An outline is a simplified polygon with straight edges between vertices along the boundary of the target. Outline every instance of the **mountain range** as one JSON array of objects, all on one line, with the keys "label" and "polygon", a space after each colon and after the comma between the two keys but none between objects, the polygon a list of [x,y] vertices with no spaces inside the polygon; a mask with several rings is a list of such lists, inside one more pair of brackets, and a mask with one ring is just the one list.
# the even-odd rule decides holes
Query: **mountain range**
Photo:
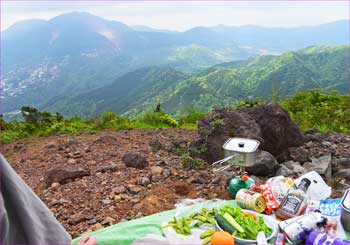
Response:
[{"label": "mountain range", "polygon": [[[250,62],[259,62],[254,58],[262,55],[261,60],[275,59],[275,55],[313,45],[349,45],[349,20],[344,20],[316,26],[288,28],[270,28],[255,26],[230,26],[198,27],[182,32],[155,29],[144,26],[128,26],[120,22],[107,20],[87,13],[75,12],[58,16],[50,20],[31,20],[18,22],[1,33],[2,109],[4,113],[14,113],[23,105],[29,105],[53,111],[62,110],[68,115],[79,113],[89,116],[93,115],[71,107],[63,108],[67,101],[74,101],[87,95],[100,99],[99,91],[106,91],[105,102],[112,96],[120,98],[128,94],[128,98],[123,98],[115,109],[119,113],[132,114],[147,106],[155,98],[160,99],[164,96],[169,96],[163,104],[171,106],[176,97],[173,93],[186,89],[190,89],[209,72],[215,70],[221,75],[228,73],[220,70],[231,69],[237,65],[241,69]],[[105,106],[95,101],[90,102],[96,106],[94,113],[100,113],[100,108],[106,108],[109,102]],[[184,99],[179,101],[185,108],[190,100]],[[107,93],[112,85],[116,94]],[[143,96],[152,96],[152,98],[141,97],[140,92],[148,91]],[[296,68],[308,69],[299,64]],[[262,90],[260,94],[267,94]],[[183,109],[171,109],[178,111]]]},{"label": "mountain range", "polygon": [[73,116],[91,117],[99,115],[104,111],[113,111],[124,115],[133,116],[154,108],[159,102],[164,110],[174,115],[180,115],[192,108],[205,111],[216,107],[232,106],[240,100],[255,99],[259,97],[269,98],[274,90],[281,98],[292,96],[295,92],[315,88],[323,88],[329,90],[337,90],[343,93],[350,93],[350,46],[344,46],[332,47],[328,46],[313,46],[294,52],[288,52],[281,55],[267,55],[240,61],[236,61],[219,64],[192,76],[168,67],[145,67],[128,73],[115,80],[112,84],[71,98],[65,97],[55,98],[45,105],[44,109],[51,111],[57,110],[66,115]]}]

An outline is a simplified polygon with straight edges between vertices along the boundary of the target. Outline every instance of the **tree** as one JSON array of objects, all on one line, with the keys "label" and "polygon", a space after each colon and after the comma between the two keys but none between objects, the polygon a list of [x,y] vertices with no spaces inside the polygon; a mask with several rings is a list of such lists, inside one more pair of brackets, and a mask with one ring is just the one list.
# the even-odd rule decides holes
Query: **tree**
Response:
[{"label": "tree", "polygon": [[21,109],[21,113],[25,121],[25,122],[30,123],[36,125],[38,125],[40,122],[41,118],[41,114],[36,108],[28,106],[23,106]]}]

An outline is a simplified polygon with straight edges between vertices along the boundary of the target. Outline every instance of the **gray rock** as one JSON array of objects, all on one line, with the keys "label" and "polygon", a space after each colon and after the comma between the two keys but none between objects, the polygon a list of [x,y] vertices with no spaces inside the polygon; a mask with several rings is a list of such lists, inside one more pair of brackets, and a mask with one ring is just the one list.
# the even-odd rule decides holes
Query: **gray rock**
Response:
[{"label": "gray rock", "polygon": [[144,186],[148,186],[146,185],[150,184],[151,181],[150,180],[148,177],[141,177],[139,181],[140,184]]},{"label": "gray rock", "polygon": [[140,187],[136,187],[138,186],[129,188],[130,193],[132,194],[136,194],[142,191],[142,188]]},{"label": "gray rock", "polygon": [[282,166],[276,171],[276,176],[279,176],[280,175],[288,177],[289,176],[293,176],[294,174],[292,170],[288,168],[284,165],[280,165]]},{"label": "gray rock", "polygon": [[46,188],[50,187],[52,183],[56,182],[60,184],[64,184],[68,182],[77,178],[81,178],[84,176],[88,176],[90,175],[90,171],[81,167],[77,166],[59,166],[48,170],[45,174],[45,180]]},{"label": "gray rock", "polygon": [[100,136],[96,141],[95,139],[95,143],[100,143],[111,144],[115,144],[117,142],[117,138],[113,137],[115,136],[107,135],[103,135],[105,136]]},{"label": "gray rock", "polygon": [[339,169],[350,168],[350,158],[339,158],[337,161],[337,167],[336,165],[337,169]]},{"label": "gray rock", "polygon": [[304,163],[308,161],[309,161],[309,151],[302,147],[292,147],[288,149],[289,153],[289,155],[290,159],[297,162]]},{"label": "gray rock", "polygon": [[138,153],[128,153],[123,156],[122,160],[125,164],[127,167],[131,167],[139,169],[143,169],[147,167],[148,167],[149,164],[145,157],[142,154]]},{"label": "gray rock", "polygon": [[112,189],[112,190],[114,194],[120,194],[125,192],[128,190],[123,186],[119,186]]},{"label": "gray rock", "polygon": [[332,145],[332,143],[328,141],[322,141],[321,145],[322,143],[322,146],[327,147],[331,147]]},{"label": "gray rock", "polygon": [[[290,170],[289,175],[283,175],[286,176],[299,176],[306,173],[308,171],[298,162],[292,161],[289,161],[282,163],[282,166],[284,166],[288,168]],[[286,171],[285,169],[282,171]]]},{"label": "gray rock", "polygon": [[103,201],[102,199],[102,203],[105,205],[107,205],[111,204],[112,201],[108,199],[104,199]]},{"label": "gray rock", "polygon": [[246,170],[249,174],[252,174],[258,176],[274,176],[279,167],[280,167],[272,154],[266,151],[259,151],[257,154],[255,165],[251,167],[247,167]]},{"label": "gray rock", "polygon": [[304,164],[303,167],[307,169],[309,171],[315,171],[319,173],[321,175],[329,179],[331,178],[332,169],[332,165],[331,162],[332,158],[331,155],[326,155],[319,158],[312,158],[312,162],[310,164],[309,162]]},{"label": "gray rock", "polygon": [[350,180],[350,169],[342,169],[338,171],[334,174],[335,179],[336,178],[340,178],[348,180]]},{"label": "gray rock", "polygon": [[209,176],[207,173],[203,172],[201,173],[196,173],[194,176],[194,178],[193,183],[202,184],[206,184],[208,182]]},{"label": "gray rock", "polygon": [[96,169],[95,172],[102,172],[100,173],[109,172],[114,172],[118,170],[118,166],[117,164],[113,164],[112,162],[112,164],[104,166],[101,166]]},{"label": "gray rock", "polygon": [[89,226],[90,225],[96,224],[97,222],[95,218],[94,218],[88,221]]},{"label": "gray rock", "polygon": [[151,178],[152,182],[157,182],[161,180],[162,178],[163,180],[163,176],[160,174],[152,174]]},{"label": "gray rock", "polygon": [[67,163],[70,164],[75,164],[76,162],[76,160],[71,158],[72,159],[68,159]]}]

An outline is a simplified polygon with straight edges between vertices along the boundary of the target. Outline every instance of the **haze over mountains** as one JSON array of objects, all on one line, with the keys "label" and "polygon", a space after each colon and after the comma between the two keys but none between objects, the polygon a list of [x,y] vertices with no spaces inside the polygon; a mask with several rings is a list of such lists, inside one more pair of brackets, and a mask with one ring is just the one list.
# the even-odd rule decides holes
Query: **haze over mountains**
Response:
[{"label": "haze over mountains", "polygon": [[[20,22],[2,32],[1,52],[2,70],[2,110],[6,113],[15,111],[25,104],[53,111],[62,111],[66,115],[83,115],[88,117],[107,109],[111,109],[118,113],[132,114],[138,113],[159,99],[163,101],[165,107],[173,113],[180,113],[193,104],[197,107],[209,108],[228,104],[235,100],[266,95],[271,92],[271,85],[281,89],[283,95],[288,96],[298,90],[317,86],[338,89],[342,92],[349,92],[349,47],[316,47],[278,56],[271,56],[313,45],[349,45],[349,21],[345,20],[309,27],[287,28],[269,28],[254,26],[233,26],[197,27],[184,32],[157,30],[143,26],[129,26],[116,21],[110,21],[86,13],[75,12],[55,17],[49,21],[33,20]],[[225,62],[225,64],[209,68]],[[230,61],[247,60],[241,62]],[[260,55],[269,55],[255,58]]]}]

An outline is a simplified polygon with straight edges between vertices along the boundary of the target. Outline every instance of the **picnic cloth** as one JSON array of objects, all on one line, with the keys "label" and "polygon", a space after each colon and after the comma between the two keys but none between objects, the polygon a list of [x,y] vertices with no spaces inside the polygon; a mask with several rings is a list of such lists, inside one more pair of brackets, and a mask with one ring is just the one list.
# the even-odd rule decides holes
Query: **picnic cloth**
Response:
[{"label": "picnic cloth", "polygon": [[32,190],[12,168],[0,153],[0,177],[1,181],[0,210],[0,244],[38,244],[42,245],[47,244],[71,244],[71,238],[62,226],[56,219],[51,212]]},{"label": "picnic cloth", "polygon": [[[97,240],[97,244],[115,244],[128,245],[141,238],[152,235],[159,237],[164,235],[161,226],[166,222],[171,220],[175,215],[179,215],[179,209],[181,209],[181,216],[185,216],[191,214],[191,213],[201,209],[203,207],[210,209],[218,206],[218,200],[207,200],[207,201],[196,203],[192,205],[186,206],[181,206],[181,208],[171,210],[158,213],[148,216],[141,218],[120,223],[108,227],[88,234],[84,236],[76,238],[72,242],[72,244],[77,244],[83,237],[88,236],[94,236]],[[223,201],[226,203],[236,204],[236,200],[231,200],[229,201]],[[222,206],[222,199],[220,202]]]},{"label": "picnic cloth", "polygon": [[[85,235],[77,238],[72,241],[72,244],[77,244],[84,236],[94,236],[97,240],[97,244],[119,244],[123,245],[136,244],[173,244],[174,238],[169,239],[169,233],[164,234],[161,225],[171,220],[174,216],[179,217],[184,217],[190,215],[191,213],[199,211],[201,208],[205,207],[209,209],[216,207],[219,205],[228,204],[236,205],[236,201],[234,200],[225,201],[217,199],[215,200],[210,200],[199,202],[189,206],[181,205],[176,209],[171,210],[158,213],[149,216],[120,223],[108,227]],[[175,244],[181,244],[177,239]],[[273,238],[268,242],[273,243]],[[274,214],[269,217],[274,218]],[[349,238],[349,233],[347,233],[347,237]]]}]

